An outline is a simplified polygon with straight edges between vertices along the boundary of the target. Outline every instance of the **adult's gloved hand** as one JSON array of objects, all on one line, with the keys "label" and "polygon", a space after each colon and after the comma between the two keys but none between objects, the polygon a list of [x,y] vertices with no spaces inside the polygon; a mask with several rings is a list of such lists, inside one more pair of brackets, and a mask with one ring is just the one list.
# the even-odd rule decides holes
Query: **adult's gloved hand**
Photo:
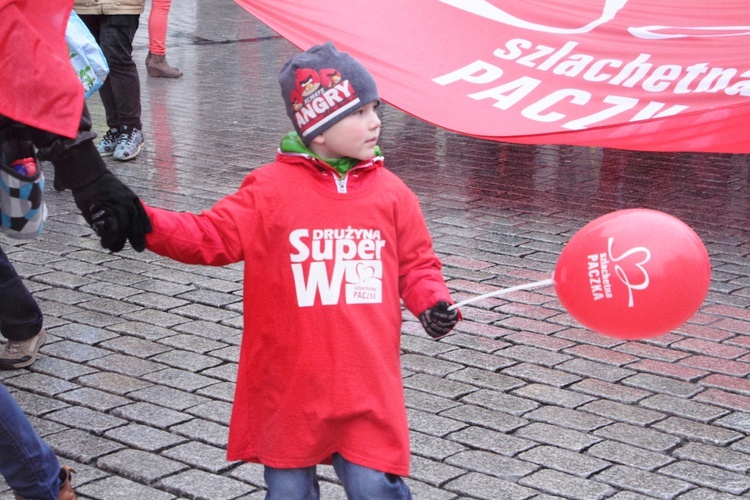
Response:
[{"label": "adult's gloved hand", "polygon": [[[153,229],[140,201],[133,191],[109,171],[93,143],[96,134],[91,131],[90,115],[84,103],[78,135],[74,138],[67,138],[38,129],[28,129],[32,139],[39,150],[39,158],[53,162],[55,169],[55,188],[59,190],[71,189],[76,204],[86,221],[100,238],[102,247],[114,252],[120,251],[128,240],[136,251],[143,251],[145,247],[145,235]],[[99,220],[94,221],[94,213],[100,214]]]},{"label": "adult's gloved hand", "polygon": [[73,190],[73,196],[76,204],[86,221],[100,238],[101,246],[106,249],[115,252],[122,250],[128,240],[135,251],[142,252],[146,246],[146,234],[152,231],[151,223],[139,199],[132,190],[123,183],[107,169],[97,179],[86,185]]},{"label": "adult's gloved hand", "polygon": [[434,306],[429,308],[419,315],[419,320],[426,331],[433,339],[440,339],[448,334],[458,322],[459,314],[458,309],[449,310],[450,304],[445,301],[440,301]]}]

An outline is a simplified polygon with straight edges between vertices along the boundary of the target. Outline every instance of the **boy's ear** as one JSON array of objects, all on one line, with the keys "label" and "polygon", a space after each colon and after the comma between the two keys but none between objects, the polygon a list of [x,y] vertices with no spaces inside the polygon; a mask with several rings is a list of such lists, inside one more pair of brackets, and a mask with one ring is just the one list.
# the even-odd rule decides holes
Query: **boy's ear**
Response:
[{"label": "boy's ear", "polygon": [[310,142],[310,144],[322,145],[325,141],[323,134],[319,134],[313,138]]}]

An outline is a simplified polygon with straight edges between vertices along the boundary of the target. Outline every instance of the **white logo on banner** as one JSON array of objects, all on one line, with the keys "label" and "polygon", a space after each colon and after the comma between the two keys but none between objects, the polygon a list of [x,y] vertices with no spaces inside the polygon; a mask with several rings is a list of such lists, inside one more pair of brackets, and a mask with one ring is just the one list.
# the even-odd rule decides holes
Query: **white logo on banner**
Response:
[{"label": "white logo on banner", "polygon": [[598,26],[612,20],[617,12],[625,6],[628,0],[606,0],[601,17],[580,28],[574,29],[570,29],[560,28],[542,25],[520,19],[510,14],[495,6],[486,0],[438,0],[444,3],[491,20],[519,28],[550,33],[561,34],[579,34],[589,32]]},{"label": "white logo on banner", "polygon": [[[518,18],[508,13],[486,0],[437,0],[444,3],[476,15],[514,27],[536,31],[557,34],[578,34],[587,33],[599,26],[613,19],[617,13],[626,5],[628,0],[605,0],[601,16],[580,28],[562,28],[543,25]],[[750,26],[693,27],[678,27],[659,25],[632,27],[627,30],[635,37],[645,39],[666,39],[690,37],[710,37],[741,36],[750,34]]]}]

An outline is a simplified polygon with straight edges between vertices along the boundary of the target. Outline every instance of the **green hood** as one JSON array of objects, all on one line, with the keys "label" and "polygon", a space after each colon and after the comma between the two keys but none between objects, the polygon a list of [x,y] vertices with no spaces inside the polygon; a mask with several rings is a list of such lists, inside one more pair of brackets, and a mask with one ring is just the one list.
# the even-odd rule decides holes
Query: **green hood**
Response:
[{"label": "green hood", "polygon": [[[348,157],[327,159],[321,158],[304,145],[297,132],[293,131],[287,134],[282,138],[280,146],[281,151],[287,153],[295,153],[308,155],[312,157],[317,158],[323,161],[334,168],[342,176],[346,174],[349,170],[360,162],[360,160]],[[375,146],[375,155],[380,157],[381,153],[379,146]]]}]

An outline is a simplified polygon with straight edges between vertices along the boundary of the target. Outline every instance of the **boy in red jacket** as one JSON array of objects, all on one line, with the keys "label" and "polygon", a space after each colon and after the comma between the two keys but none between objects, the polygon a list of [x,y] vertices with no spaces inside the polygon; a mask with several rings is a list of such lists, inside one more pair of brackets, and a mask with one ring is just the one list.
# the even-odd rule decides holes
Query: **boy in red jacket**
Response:
[{"label": "boy in red jacket", "polygon": [[185,263],[220,266],[244,260],[244,332],[228,444],[228,459],[263,463],[269,499],[318,498],[315,464],[332,463],[350,498],[412,498],[401,476],[409,474],[409,436],[400,366],[401,299],[434,339],[446,335],[459,320],[459,312],[448,308],[452,302],[415,193],[385,167],[377,144],[381,123],[376,112],[379,100],[375,81],[363,66],[328,42],[298,55],[284,65],[279,76],[282,94],[296,131],[284,137],[275,161],[251,172],[238,190],[199,215],[145,207],[154,229],[147,237],[147,249]]}]

